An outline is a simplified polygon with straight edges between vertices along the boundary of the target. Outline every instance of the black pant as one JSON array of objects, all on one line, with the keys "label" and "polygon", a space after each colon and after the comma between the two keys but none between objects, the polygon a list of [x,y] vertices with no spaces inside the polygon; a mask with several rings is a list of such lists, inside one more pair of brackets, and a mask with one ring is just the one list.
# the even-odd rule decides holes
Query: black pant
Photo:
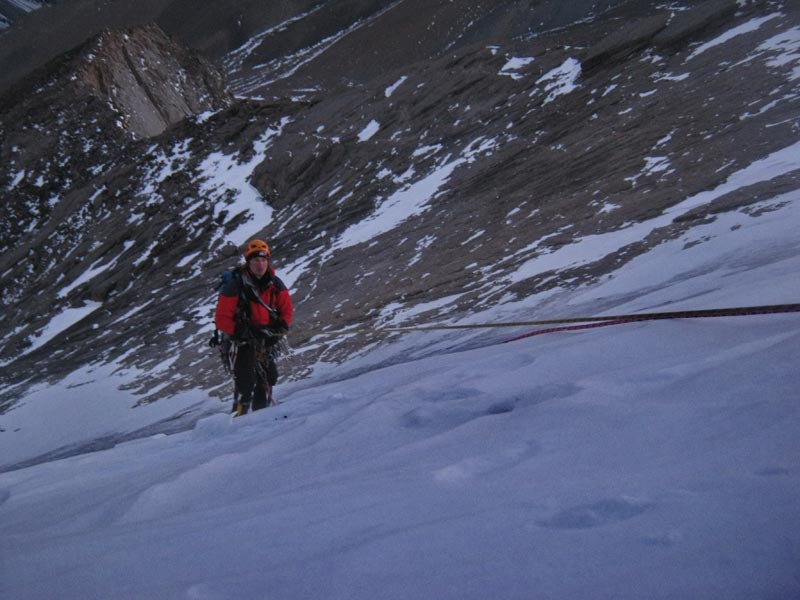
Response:
[{"label": "black pant", "polygon": [[278,373],[275,362],[270,355],[257,345],[245,344],[239,346],[234,367],[234,375],[239,401],[245,407],[252,405],[252,410],[258,410],[265,407],[272,402],[272,387],[277,383]]}]

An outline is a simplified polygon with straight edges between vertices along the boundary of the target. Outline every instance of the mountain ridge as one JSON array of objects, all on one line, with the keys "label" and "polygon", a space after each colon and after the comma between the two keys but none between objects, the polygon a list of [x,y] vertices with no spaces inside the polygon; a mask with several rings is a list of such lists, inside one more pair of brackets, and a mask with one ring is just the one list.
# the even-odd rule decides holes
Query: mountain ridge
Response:
[{"label": "mountain ridge", "polygon": [[[744,187],[725,183],[797,143],[796,128],[771,126],[796,116],[798,99],[789,32],[799,20],[797,9],[784,2],[737,3],[712,0],[678,10],[631,2],[566,27],[490,45],[480,42],[455,47],[446,55],[403,66],[345,88],[302,87],[305,77],[284,79],[263,99],[240,99],[182,120],[155,136],[135,140],[114,125],[113,113],[84,121],[64,138],[92,144],[88,151],[61,154],[25,160],[13,135],[4,135],[0,181],[13,213],[0,223],[9,232],[20,215],[29,219],[0,258],[3,304],[0,401],[7,410],[36,382],[56,383],[82,364],[120,362],[143,372],[136,389],[145,404],[197,385],[222,398],[229,390],[207,344],[217,274],[237,261],[237,247],[251,234],[269,238],[279,274],[290,283],[298,310],[292,337],[296,352],[282,361],[289,378],[303,378],[319,363],[335,363],[398,336],[376,333],[368,339],[320,340],[314,335],[357,325],[378,330],[397,315],[410,314],[408,323],[453,321],[512,302],[540,298],[606,278],[622,264],[704,222],[796,186],[798,168],[772,171]],[[63,131],[63,126],[43,112],[25,131]],[[17,131],[13,111],[0,114],[2,132]],[[51,229],[34,224],[33,200]],[[587,239],[611,242],[595,254]],[[58,317],[70,324],[60,332],[48,325]],[[587,258],[572,259],[577,248],[590,248]],[[620,34],[619,22],[633,24]],[[75,164],[80,176],[62,166]]]}]

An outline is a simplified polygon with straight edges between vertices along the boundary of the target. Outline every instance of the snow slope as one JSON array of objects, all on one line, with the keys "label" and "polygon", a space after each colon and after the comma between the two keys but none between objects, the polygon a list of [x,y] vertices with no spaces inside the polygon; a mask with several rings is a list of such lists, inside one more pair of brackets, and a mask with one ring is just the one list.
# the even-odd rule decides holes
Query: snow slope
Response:
[{"label": "snow slope", "polygon": [[550,336],[437,357],[372,372],[351,380],[287,394],[284,405],[234,421],[224,414],[203,419],[192,432],[135,441],[116,448],[4,474],[0,479],[3,562],[2,595],[7,598],[460,598],[790,598],[799,594],[800,513],[796,511],[800,486],[796,365],[800,320],[797,315],[627,325],[621,328]]},{"label": "snow slope", "polygon": [[[222,412],[200,420],[190,432],[142,438],[99,451],[0,474],[0,598],[370,599],[381,598],[791,598],[800,596],[800,417],[796,370],[800,340],[800,313],[787,314],[639,323],[501,342],[526,330],[478,330],[468,333],[416,333],[335,369],[321,365],[315,377],[279,387],[281,406],[234,420]],[[798,302],[800,193],[792,192],[761,203],[755,211],[726,213],[634,260],[599,285],[499,307],[475,320],[562,311],[677,309]],[[43,433],[29,402],[2,417],[5,456],[26,457],[8,441]],[[66,402],[59,413],[63,430],[98,432],[123,417],[112,409],[69,412]],[[101,407],[95,388],[81,398],[80,381],[72,381],[72,406]],[[180,402],[215,405],[199,393]]]}]

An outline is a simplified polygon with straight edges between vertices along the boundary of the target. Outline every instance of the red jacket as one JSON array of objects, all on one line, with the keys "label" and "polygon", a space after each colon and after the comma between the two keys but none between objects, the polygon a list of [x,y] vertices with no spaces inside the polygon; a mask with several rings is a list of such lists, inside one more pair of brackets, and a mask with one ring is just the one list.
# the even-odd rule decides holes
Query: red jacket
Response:
[{"label": "red jacket", "polygon": [[[246,267],[242,266],[229,278],[223,283],[217,304],[215,316],[215,324],[217,329],[232,336],[236,334],[237,325],[236,314],[241,292],[245,291],[244,296],[249,299],[249,313],[250,323],[255,326],[267,326],[273,328],[288,328],[292,323],[293,307],[289,292],[283,282],[275,275],[275,271],[270,266],[268,275],[259,280],[254,279]],[[267,309],[260,302],[248,297],[251,290],[242,290],[250,284],[263,302],[277,312],[277,319],[272,317]]]}]

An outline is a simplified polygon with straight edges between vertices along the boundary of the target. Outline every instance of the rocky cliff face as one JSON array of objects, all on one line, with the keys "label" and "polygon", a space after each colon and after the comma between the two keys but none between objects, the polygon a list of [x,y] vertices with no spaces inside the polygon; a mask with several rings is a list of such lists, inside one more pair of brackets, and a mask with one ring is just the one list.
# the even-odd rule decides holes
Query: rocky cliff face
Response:
[{"label": "rocky cliff face", "polygon": [[[605,277],[624,262],[698,224],[797,185],[798,170],[788,169],[727,194],[725,183],[758,162],[795,146],[800,89],[797,29],[800,13],[791,2],[710,1],[667,6],[649,2],[582,3],[583,13],[567,15],[556,3],[470,3],[471,20],[411,2],[353,3],[347,20],[319,23],[323,43],[304,52],[291,34],[317,22],[314,9],[297,2],[291,15],[224,58],[234,88],[259,96],[230,102],[213,70],[171,44],[153,28],[102,36],[21,83],[0,100],[3,205],[0,280],[2,291],[0,406],[8,407],[34,382],[55,381],[82,364],[111,363],[142,373],[136,390],[146,402],[195,386],[224,396],[229,388],[207,346],[217,273],[237,260],[237,246],[254,233],[270,240],[279,272],[290,284],[297,308],[292,340],[296,354],[283,362],[286,374],[299,378],[318,361],[335,362],[387,337],[328,338],[318,334],[353,326],[426,323],[462,317],[521,298],[548,294]],[[568,257],[580,240],[614,240],[611,248],[574,260]],[[543,15],[561,26],[545,31],[535,27]],[[58,318],[69,320],[69,328],[52,329]],[[627,236],[636,222],[644,235]]]},{"label": "rocky cliff face", "polygon": [[158,134],[187,117],[215,110],[231,102],[231,98],[227,91],[224,76],[207,61],[174,43],[155,24],[123,32],[107,32],[99,36],[90,48],[76,74],[95,96],[108,101],[112,110],[120,116],[120,126],[137,137],[150,137]]}]

